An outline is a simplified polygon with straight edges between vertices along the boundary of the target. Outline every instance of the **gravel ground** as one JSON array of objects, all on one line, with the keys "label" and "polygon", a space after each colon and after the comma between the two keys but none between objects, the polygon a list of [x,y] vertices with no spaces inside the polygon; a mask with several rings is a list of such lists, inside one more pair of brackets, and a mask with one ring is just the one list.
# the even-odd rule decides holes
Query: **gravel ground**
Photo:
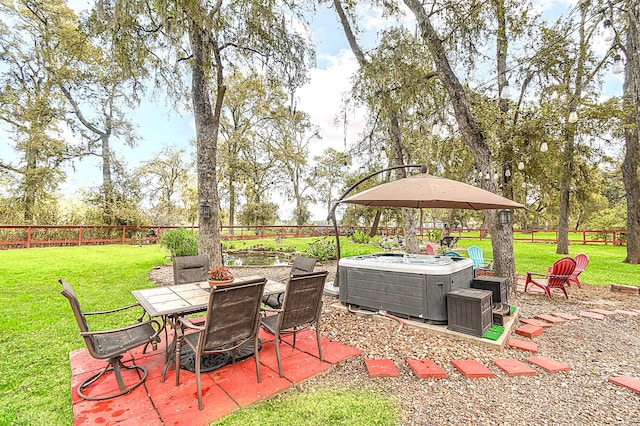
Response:
[{"label": "gravel ground", "polygon": [[[296,389],[311,390],[320,388],[363,389],[389,394],[397,404],[400,425],[627,425],[640,424],[640,395],[607,381],[610,376],[626,375],[640,379],[640,317],[618,314],[598,320],[584,318],[551,327],[534,339],[540,349],[538,354],[568,364],[571,371],[552,374],[534,367],[538,372],[537,376],[507,377],[491,360],[498,358],[513,358],[521,360],[534,354],[506,347],[502,352],[466,341],[406,327],[399,331],[398,322],[379,316],[357,315],[331,305],[337,302],[336,298],[325,296],[322,329],[322,336],[362,349],[364,354],[344,362],[327,372],[296,385]],[[582,311],[594,308],[613,310],[640,309],[640,296],[610,292],[609,286],[593,286],[586,284],[581,288],[569,287],[569,301],[558,291],[550,301],[542,294],[520,294],[510,297],[510,302],[521,310],[521,318],[531,318],[538,314],[564,312],[578,315]],[[467,379],[452,367],[451,359],[475,359],[485,365],[497,375],[490,379]],[[447,379],[418,379],[407,364],[407,359],[432,359],[448,373]],[[393,359],[401,374],[394,378],[369,378],[363,359]],[[241,267],[231,269],[234,276],[259,275],[278,280],[286,280],[290,267]],[[171,266],[151,270],[150,279],[158,285],[172,284]],[[336,261],[317,265],[315,270],[330,270],[329,281],[335,276]]]}]

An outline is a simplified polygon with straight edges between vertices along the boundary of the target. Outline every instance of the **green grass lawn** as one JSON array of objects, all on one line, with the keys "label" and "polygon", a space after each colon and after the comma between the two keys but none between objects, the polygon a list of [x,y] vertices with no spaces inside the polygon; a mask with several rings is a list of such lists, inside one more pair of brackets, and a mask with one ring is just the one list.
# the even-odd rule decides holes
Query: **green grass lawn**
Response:
[{"label": "green grass lawn", "polygon": [[[590,262],[586,269],[580,276],[580,282],[598,285],[622,284],[627,285],[640,285],[640,265],[633,265],[622,263],[626,256],[626,247],[606,245],[589,245],[575,244],[569,246],[569,256],[574,256],[580,253],[584,253],[589,257]],[[514,250],[517,273],[524,275],[527,271],[545,273],[548,266],[552,265],[554,261],[565,256],[556,254],[556,244],[537,243],[514,242]],[[483,249],[484,257],[492,258],[491,242],[487,240],[462,240],[457,243],[459,248],[475,245]]]},{"label": "green grass lawn", "polygon": [[[148,280],[148,273],[155,266],[167,262],[166,253],[157,245],[141,246],[101,246],[8,250],[0,251],[0,305],[3,313],[0,342],[0,425],[67,425],[72,423],[70,385],[69,352],[84,346],[67,300],[60,295],[61,287],[57,280],[62,277],[73,286],[85,311],[106,310],[136,302],[130,291],[154,285]],[[286,411],[303,408],[310,404],[319,404],[318,417],[311,416],[307,424],[351,424],[347,411],[354,410],[363,419],[380,418],[385,420],[377,424],[393,424],[393,416],[385,417],[391,409],[386,396],[340,390],[343,403],[322,402],[326,395],[308,396],[290,395],[291,399],[278,399],[250,407],[251,413],[237,413],[223,424],[250,424],[253,410],[258,410],[257,419],[264,415],[273,416],[274,422],[288,418],[278,410]],[[615,284],[639,285],[639,266],[620,263],[625,257],[625,247],[572,245],[571,256],[584,251],[592,261],[580,278],[583,282],[602,285]],[[543,272],[560,256],[555,254],[555,245],[515,242],[517,272],[523,274],[527,271]],[[372,246],[344,242],[343,254],[353,255],[382,251]],[[490,253],[490,241],[462,240],[460,246],[479,245],[486,254]],[[300,250],[313,239],[286,239],[282,243],[294,245]],[[373,411],[362,414],[368,404]],[[367,394],[372,400],[360,403]],[[97,324],[107,327],[115,324]]]},{"label": "green grass lawn", "polygon": [[166,254],[156,245],[142,247],[128,246],[107,246],[8,250],[0,251],[0,280],[2,287],[0,298],[3,313],[2,330],[0,336],[0,425],[72,425],[70,386],[69,352],[84,345],[68,302],[60,293],[61,287],[57,280],[62,277],[73,286],[85,311],[105,310],[135,303],[130,290],[152,286],[147,274],[153,266],[163,263]]},{"label": "green grass lawn", "polygon": [[[71,404],[69,354],[72,350],[85,347],[68,302],[60,293],[61,286],[57,281],[61,277],[73,286],[84,311],[106,310],[136,303],[130,291],[154,285],[148,280],[148,273],[155,266],[166,262],[166,253],[157,245],[141,246],[107,246],[6,250],[0,252],[0,280],[3,290],[0,294],[3,316],[0,343],[0,425],[69,425],[74,423]],[[253,407],[235,420],[226,420],[225,424],[251,425],[250,418],[270,418],[277,422],[289,418],[294,413],[306,413],[308,425],[327,424],[374,424],[352,422],[353,416],[361,419],[381,419],[375,424],[392,425],[395,413],[387,396],[351,391],[339,391],[341,400],[329,399],[323,394],[301,396],[297,395]],[[120,325],[134,320],[141,311],[134,310],[128,318],[118,317],[111,323],[91,323],[94,330]],[[315,406],[313,414],[304,409],[308,406]]]}]

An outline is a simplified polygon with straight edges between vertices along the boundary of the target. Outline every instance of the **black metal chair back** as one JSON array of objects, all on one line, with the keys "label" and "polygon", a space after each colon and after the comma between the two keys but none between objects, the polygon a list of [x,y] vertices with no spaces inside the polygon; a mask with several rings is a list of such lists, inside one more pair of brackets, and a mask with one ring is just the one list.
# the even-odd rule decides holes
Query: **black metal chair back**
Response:
[{"label": "black metal chair back", "polygon": [[195,256],[178,256],[173,258],[173,262],[174,284],[181,284],[195,282],[207,281],[208,276],[209,262],[208,256],[204,255],[199,255]]},{"label": "black metal chair back", "polygon": [[[77,297],[72,287],[61,278],[60,283],[63,287],[61,294],[68,299],[86,346],[91,356],[97,359],[106,359],[108,363],[104,370],[90,377],[81,383],[77,390],[79,396],[88,400],[104,400],[128,393],[143,383],[147,376],[147,370],[140,366],[126,366],[121,362],[124,352],[143,345],[152,344],[155,349],[159,339],[158,335],[162,328],[158,322],[154,320],[142,321],[144,310],[136,322],[130,325],[116,329],[97,331],[91,331],[86,316],[109,314],[140,306],[135,304],[112,310],[100,312],[83,312]],[[119,389],[116,393],[94,396],[88,395],[85,391],[101,377],[110,372],[113,372]],[[121,373],[122,368],[138,370],[141,374],[141,380],[131,385],[125,386]]]},{"label": "black metal chair back", "polygon": [[[258,336],[261,314],[260,310],[262,294],[266,283],[266,278],[261,278],[252,281],[228,284],[212,288],[209,298],[207,313],[204,326],[194,325],[184,318],[180,320],[181,328],[178,329],[179,336],[176,347],[176,385],[179,385],[180,369],[180,357],[181,347],[184,342],[195,352],[195,370],[199,409],[202,409],[202,388],[200,374],[202,355],[228,352],[232,352],[234,363],[237,350],[252,341],[257,373],[257,382],[261,382],[258,348]],[[186,328],[198,330],[196,333],[184,334]]]},{"label": "black metal chair back", "polygon": [[262,324],[265,329],[275,335],[276,356],[278,363],[280,377],[283,377],[283,373],[279,351],[280,335],[286,333],[293,333],[293,347],[295,348],[297,332],[305,328],[315,325],[315,329],[319,358],[323,361],[322,346],[321,348],[319,329],[321,320],[322,302],[325,281],[328,275],[328,271],[301,274],[291,277],[287,284],[282,307],[275,310],[277,314],[263,317]]}]

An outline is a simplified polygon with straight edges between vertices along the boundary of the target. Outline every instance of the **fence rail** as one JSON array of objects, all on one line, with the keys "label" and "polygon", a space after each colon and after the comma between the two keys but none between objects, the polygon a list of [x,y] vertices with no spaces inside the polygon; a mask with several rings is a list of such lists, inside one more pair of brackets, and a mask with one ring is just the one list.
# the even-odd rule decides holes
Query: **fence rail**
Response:
[{"label": "fence rail", "polygon": [[[119,226],[97,225],[0,225],[0,249],[58,246],[75,246],[109,244],[159,244],[162,232],[172,229],[188,228],[198,230],[196,226],[185,227],[173,226],[135,226],[123,225]],[[334,235],[333,226],[301,226],[275,225],[273,226],[221,226],[221,235],[222,239],[239,239],[244,240],[268,238],[305,237],[320,237]],[[626,245],[626,231],[618,230],[569,230],[570,244],[585,244]],[[557,243],[558,230],[519,230],[514,230],[514,240],[538,243]],[[450,230],[450,235],[466,239],[490,239],[487,229],[455,228]],[[419,238],[437,241],[442,229],[428,228],[417,228]],[[378,227],[378,235],[394,237],[402,234],[402,227]],[[340,234],[345,235],[357,230],[369,233],[369,227],[338,227]]]}]

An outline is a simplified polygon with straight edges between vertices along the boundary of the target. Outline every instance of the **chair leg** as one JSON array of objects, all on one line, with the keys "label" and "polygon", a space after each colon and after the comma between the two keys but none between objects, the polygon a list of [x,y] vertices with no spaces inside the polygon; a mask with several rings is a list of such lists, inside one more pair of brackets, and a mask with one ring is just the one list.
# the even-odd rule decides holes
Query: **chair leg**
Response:
[{"label": "chair leg", "polygon": [[568,295],[567,290],[566,292],[566,288],[567,287],[563,286],[561,288],[564,294],[567,299],[569,298]]},{"label": "chair leg", "polygon": [[280,337],[279,330],[276,330],[274,343],[275,343],[276,356],[278,365],[279,374],[281,378],[283,377],[283,373],[281,361],[279,343],[280,345]]},{"label": "chair leg", "polygon": [[[130,392],[145,382],[148,374],[147,370],[141,366],[127,366],[121,363],[122,355],[119,355],[108,359],[108,365],[103,371],[90,377],[81,383],[77,388],[77,392],[80,397],[86,400],[99,401],[116,397]],[[84,390],[97,381],[101,377],[110,372],[113,372],[116,378],[119,390],[119,392],[113,394],[97,397],[93,397],[85,394]],[[121,368],[133,370],[137,370],[139,377],[141,373],[143,375],[138,382],[127,388],[124,383],[121,373]]]},{"label": "chair leg", "polygon": [[196,363],[195,370],[197,387],[198,399],[198,404],[199,410],[203,410],[202,395],[202,390],[200,373],[201,355],[200,351],[198,349],[196,352]]},{"label": "chair leg", "polygon": [[261,375],[259,359],[259,340],[256,331],[254,341],[254,354],[256,366],[256,370],[257,378],[258,383],[261,383]]},{"label": "chair leg", "polygon": [[316,328],[315,333],[316,331],[316,337],[319,355],[319,358],[322,362],[323,360],[323,354],[320,339],[319,326],[319,322],[317,319],[316,324]]},{"label": "chair leg", "polygon": [[[180,361],[181,355],[182,337],[183,336],[179,335],[177,337],[176,335],[175,356],[175,360],[176,382],[176,386],[180,385],[179,384],[180,376]],[[175,333],[178,333],[177,329]]]}]

